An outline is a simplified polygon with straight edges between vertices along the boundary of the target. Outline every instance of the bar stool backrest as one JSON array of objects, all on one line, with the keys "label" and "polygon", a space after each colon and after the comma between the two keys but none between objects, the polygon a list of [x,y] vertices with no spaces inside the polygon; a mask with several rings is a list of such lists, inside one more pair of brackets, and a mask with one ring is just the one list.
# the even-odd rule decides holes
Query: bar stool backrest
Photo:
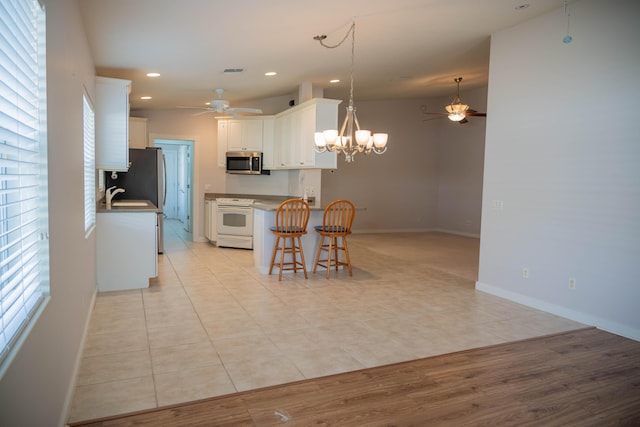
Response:
[{"label": "bar stool backrest", "polygon": [[278,206],[276,213],[276,222],[275,231],[279,233],[287,233],[306,234],[306,231],[310,214],[310,209],[308,203],[301,199],[287,199]]},{"label": "bar stool backrest", "polygon": [[328,204],[324,211],[322,231],[330,233],[335,233],[343,235],[351,234],[351,229],[355,215],[355,206],[350,200],[339,199],[341,200],[335,200]]}]

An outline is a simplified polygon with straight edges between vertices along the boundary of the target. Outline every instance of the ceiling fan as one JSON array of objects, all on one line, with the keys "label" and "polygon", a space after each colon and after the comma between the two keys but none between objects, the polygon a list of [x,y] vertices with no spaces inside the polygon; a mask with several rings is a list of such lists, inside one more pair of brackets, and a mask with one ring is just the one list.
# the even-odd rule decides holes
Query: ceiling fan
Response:
[{"label": "ceiling fan", "polygon": [[421,107],[424,115],[446,115],[452,121],[458,122],[460,125],[468,122],[467,117],[471,116],[486,117],[486,113],[481,113],[469,108],[467,104],[462,104],[459,94],[460,82],[462,81],[462,77],[457,77],[453,80],[457,83],[457,89],[456,96],[450,105],[445,106],[446,112],[430,112],[426,111],[426,106]]},{"label": "ceiling fan", "polygon": [[226,100],[222,98],[225,89],[217,88],[215,91],[217,95],[217,99],[210,100],[209,107],[201,107],[179,106],[177,108],[185,108],[200,109],[205,111],[197,114],[214,113],[225,114],[235,118],[239,117],[238,113],[246,113],[261,114],[263,110],[255,108],[236,108],[230,107],[230,103]]}]

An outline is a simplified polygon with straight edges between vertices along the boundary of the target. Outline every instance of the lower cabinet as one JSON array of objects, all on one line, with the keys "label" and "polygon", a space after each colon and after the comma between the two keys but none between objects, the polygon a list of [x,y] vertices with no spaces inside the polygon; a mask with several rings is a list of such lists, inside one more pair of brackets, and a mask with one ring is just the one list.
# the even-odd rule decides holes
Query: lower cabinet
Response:
[{"label": "lower cabinet", "polygon": [[97,250],[97,278],[99,291],[112,291],[145,288],[149,287],[149,279],[157,276],[157,212],[107,212],[97,214],[96,228]]},{"label": "lower cabinet", "polygon": [[210,241],[213,242],[217,241],[217,226],[216,222],[217,212],[217,202],[214,200],[205,200],[204,230],[205,237]]}]

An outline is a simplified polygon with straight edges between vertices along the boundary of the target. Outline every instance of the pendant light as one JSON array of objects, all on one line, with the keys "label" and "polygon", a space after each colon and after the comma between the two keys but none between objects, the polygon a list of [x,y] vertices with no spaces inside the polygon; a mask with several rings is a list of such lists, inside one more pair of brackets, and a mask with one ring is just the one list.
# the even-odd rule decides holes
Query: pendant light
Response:
[{"label": "pendant light", "polygon": [[363,153],[367,154],[372,152],[379,154],[386,152],[387,146],[388,134],[384,133],[373,133],[369,130],[361,129],[356,114],[353,98],[355,35],[355,19],[345,36],[338,44],[332,46],[324,43],[325,35],[315,36],[314,39],[320,42],[321,45],[326,48],[335,48],[341,45],[351,33],[352,44],[351,57],[350,90],[350,95],[345,118],[340,131],[333,129],[326,130],[322,132],[316,132],[314,136],[315,150],[320,153],[328,151],[342,153],[345,155],[345,161],[349,163],[354,161],[354,158],[357,153]]}]

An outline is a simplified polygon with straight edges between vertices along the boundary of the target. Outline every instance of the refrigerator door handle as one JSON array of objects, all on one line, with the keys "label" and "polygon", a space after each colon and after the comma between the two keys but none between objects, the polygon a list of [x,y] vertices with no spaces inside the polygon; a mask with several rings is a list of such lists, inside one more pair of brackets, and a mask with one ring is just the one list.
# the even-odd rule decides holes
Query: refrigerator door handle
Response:
[{"label": "refrigerator door handle", "polygon": [[167,183],[166,159],[164,153],[162,154],[163,168],[163,188],[164,192],[163,199],[163,205],[162,203],[163,209],[166,204],[167,188],[166,181]]}]

